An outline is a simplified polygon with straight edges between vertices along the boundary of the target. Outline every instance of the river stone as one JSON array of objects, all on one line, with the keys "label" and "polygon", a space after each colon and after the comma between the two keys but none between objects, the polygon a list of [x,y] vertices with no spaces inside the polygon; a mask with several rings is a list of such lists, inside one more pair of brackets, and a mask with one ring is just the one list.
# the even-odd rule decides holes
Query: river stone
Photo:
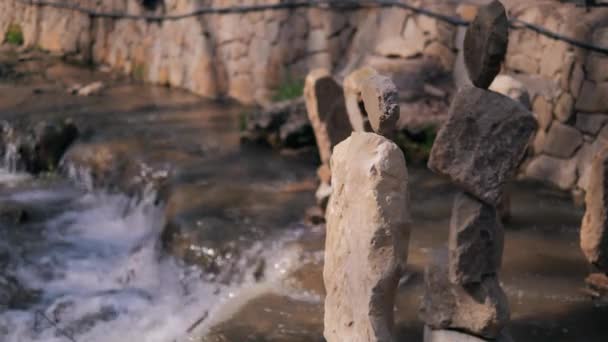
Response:
[{"label": "river stone", "polygon": [[352,130],[348,117],[346,113],[344,95],[342,88],[334,79],[328,71],[324,69],[315,69],[308,74],[305,81],[304,94],[308,116],[313,128],[321,160],[324,163],[329,163],[333,147],[344,139],[346,139]]},{"label": "river stone", "polygon": [[538,125],[532,114],[517,102],[503,95],[471,86],[465,86],[457,93],[452,102],[447,121],[440,130],[432,148],[428,165],[430,169],[437,173],[448,177],[466,191],[490,205],[497,206],[501,199],[505,182],[512,178],[523,158],[527,146]]},{"label": "river stone", "polygon": [[580,244],[583,252],[588,261],[596,266],[604,272],[608,273],[608,167],[608,147],[599,152],[594,158],[591,166],[586,195],[585,197],[586,211],[582,222]]},{"label": "river stone", "polygon": [[467,71],[470,79],[475,86],[486,89],[490,86],[495,77],[499,73],[507,51],[508,41],[508,29],[509,25],[504,6],[498,1],[494,0],[489,4],[480,8],[475,19],[471,23],[466,33],[464,43],[464,58]]},{"label": "river stone", "polygon": [[510,318],[507,298],[500,286],[498,280],[495,276],[484,277],[480,283],[463,286],[449,282],[446,256],[442,254],[439,258],[430,264],[425,271],[425,291],[420,310],[420,317],[427,325],[434,329],[453,329],[491,339],[497,338]]},{"label": "river stone", "polygon": [[380,75],[374,75],[365,80],[362,86],[362,98],[372,129],[378,134],[389,137],[393,135],[396,129],[396,124],[399,119],[400,114],[398,92],[396,87],[390,78]]},{"label": "river stone", "polygon": [[347,111],[350,122],[354,131],[361,132],[371,132],[373,131],[369,122],[367,113],[363,104],[361,97],[361,92],[362,84],[370,77],[377,74],[375,69],[366,66],[358,69],[349,74],[344,80],[343,85]]},{"label": "river stone", "polygon": [[480,201],[466,193],[459,193],[455,199],[450,223],[449,244],[449,280],[455,284],[461,284],[480,283],[485,276],[495,275],[500,267],[502,257],[504,237],[504,232],[495,208]]},{"label": "river stone", "polygon": [[336,146],[331,162],[333,192],[326,212],[327,228],[323,277],[327,295],[325,300],[324,335],[328,342],[349,342],[392,341],[394,303],[398,282],[406,264],[409,235],[409,219],[407,183],[408,177],[404,155],[396,144],[378,134],[354,132],[348,139]]}]

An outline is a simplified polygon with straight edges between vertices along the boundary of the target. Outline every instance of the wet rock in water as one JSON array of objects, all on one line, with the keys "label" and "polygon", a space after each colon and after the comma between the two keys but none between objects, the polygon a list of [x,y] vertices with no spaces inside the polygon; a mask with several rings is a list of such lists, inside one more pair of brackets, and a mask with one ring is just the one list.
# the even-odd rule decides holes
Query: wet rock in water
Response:
[{"label": "wet rock in water", "polygon": [[594,158],[591,166],[588,186],[588,190],[585,197],[586,211],[582,223],[580,234],[580,243],[582,251],[589,262],[596,266],[604,272],[608,274],[608,149],[603,149]]},{"label": "wet rock in water", "polygon": [[373,131],[368,118],[368,115],[364,106],[361,94],[363,83],[372,76],[377,75],[377,71],[375,69],[366,66],[356,70],[348,75],[344,80],[343,85],[347,112],[353,131],[360,132],[371,132]]},{"label": "wet rock in water", "polygon": [[452,329],[461,331],[486,338],[494,339],[498,337],[509,319],[510,315],[507,298],[500,286],[498,280],[495,276],[484,277],[480,283],[465,285],[465,286],[454,284],[449,281],[446,256],[442,256],[429,265],[425,272],[425,293],[421,304],[420,315],[422,319],[426,324],[434,329]]},{"label": "wet rock in water", "polygon": [[477,15],[469,27],[466,33],[464,43],[464,58],[467,71],[470,79],[475,86],[485,89],[489,87],[496,76],[499,73],[507,51],[508,41],[508,34],[509,24],[504,6],[499,1],[495,0],[489,4],[481,7],[478,11]]},{"label": "wet rock in water", "polygon": [[503,228],[497,216],[497,212],[495,208],[480,201],[466,193],[461,193],[456,196],[451,216],[448,249],[449,247],[449,278],[452,283],[463,285],[473,283],[480,283],[484,277],[495,275],[500,267],[502,257],[504,237]]},{"label": "wet rock in water", "polygon": [[450,107],[448,120],[440,130],[432,148],[428,164],[429,168],[439,174],[449,177],[454,183],[481,200],[496,207],[500,202],[505,183],[513,177],[524,156],[526,148],[537,127],[536,121],[532,114],[518,103],[503,95],[473,87],[464,87],[455,97]]},{"label": "wet rock in water", "polygon": [[77,90],[77,94],[80,96],[88,96],[100,94],[104,87],[104,83],[100,81],[96,81],[96,82],[91,83]]},{"label": "wet rock in water", "polygon": [[78,128],[71,121],[53,121],[49,122],[43,121],[38,123],[32,128],[15,128],[5,129],[3,139],[6,146],[11,145],[15,147],[15,158],[17,158],[15,167],[36,174],[42,172],[55,170],[64,154],[71,145],[77,138],[79,134]]},{"label": "wet rock in water", "polygon": [[371,133],[354,132],[348,139],[336,146],[331,160],[333,193],[326,214],[327,221],[324,270],[323,277],[327,295],[325,302],[325,322],[324,335],[328,342],[349,341],[392,341],[394,301],[398,282],[406,264],[409,235],[409,220],[407,182],[407,170],[403,154],[396,144],[381,136]]},{"label": "wet rock in water", "polygon": [[[466,334],[458,331],[452,330],[434,330],[430,328],[425,326],[423,342],[483,342],[488,341],[476,336]],[[513,340],[507,332],[503,331],[497,339],[491,340],[497,342],[513,342]]]},{"label": "wet rock in water", "polygon": [[4,202],[0,202],[0,223],[10,225],[16,225],[24,223],[28,220],[29,216],[24,206],[19,203],[3,201]]},{"label": "wet rock in water", "polygon": [[308,117],[312,125],[316,139],[317,145],[322,163],[329,163],[332,151],[335,145],[347,138],[352,130],[346,111],[345,105],[344,94],[342,88],[326,69],[315,69],[308,74],[305,81],[304,93]]},{"label": "wet rock in water", "polygon": [[373,130],[378,134],[388,137],[393,136],[396,130],[396,125],[400,115],[399,100],[398,92],[396,87],[390,78],[380,75],[373,75],[363,82],[361,94],[365,109],[367,113],[370,124]]},{"label": "wet rock in water", "polygon": [[532,107],[530,96],[528,91],[524,84],[511,76],[507,75],[498,75],[494,80],[489,88],[489,90],[502,94],[509,97],[514,100],[522,104],[526,109],[530,110]]},{"label": "wet rock in water", "polygon": [[241,133],[241,140],[259,143],[263,142],[275,147],[300,148],[308,146],[313,146],[315,142],[314,134],[306,113],[306,107],[304,98],[298,98],[298,99],[283,101],[257,111],[252,112],[242,119],[246,121],[243,123],[244,129]]}]

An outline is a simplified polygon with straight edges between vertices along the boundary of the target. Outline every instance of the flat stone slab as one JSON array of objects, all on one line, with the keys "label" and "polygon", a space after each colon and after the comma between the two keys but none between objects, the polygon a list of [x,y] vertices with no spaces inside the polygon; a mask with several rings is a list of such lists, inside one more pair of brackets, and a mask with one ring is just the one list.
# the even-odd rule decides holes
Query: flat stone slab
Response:
[{"label": "flat stone slab", "polygon": [[504,61],[508,45],[508,31],[509,25],[504,6],[498,1],[495,0],[487,5],[479,8],[477,15],[468,28],[465,36],[463,53],[466,68],[470,79],[475,86],[486,89],[491,85],[493,80],[500,71],[503,60]]},{"label": "flat stone slab", "polygon": [[586,210],[582,223],[580,234],[580,243],[583,253],[589,262],[597,267],[604,272],[608,274],[608,167],[608,149],[603,149],[594,157],[590,170],[589,181],[585,198]]},{"label": "flat stone slab", "polygon": [[455,199],[450,224],[450,229],[448,246],[449,252],[449,278],[452,283],[462,285],[482,282],[483,278],[487,276],[496,275],[501,265],[504,239],[504,230],[497,214],[497,210],[492,206],[488,205],[465,193],[459,193]]},{"label": "flat stone slab", "polygon": [[398,282],[406,263],[409,235],[408,178],[404,155],[396,144],[378,134],[354,132],[349,138],[336,146],[331,161],[333,191],[326,213],[326,239],[323,277],[327,295],[325,300],[324,335],[328,342],[352,341],[356,342],[393,341],[393,321],[394,303]]},{"label": "flat stone slab", "polygon": [[428,167],[438,174],[449,177],[452,181],[466,191],[490,205],[497,206],[502,196],[504,184],[513,177],[524,156],[528,144],[537,127],[537,123],[533,115],[519,103],[503,95],[482,89],[468,86],[461,89],[454,98],[450,108],[447,122],[442,126],[435,141],[429,158]]}]

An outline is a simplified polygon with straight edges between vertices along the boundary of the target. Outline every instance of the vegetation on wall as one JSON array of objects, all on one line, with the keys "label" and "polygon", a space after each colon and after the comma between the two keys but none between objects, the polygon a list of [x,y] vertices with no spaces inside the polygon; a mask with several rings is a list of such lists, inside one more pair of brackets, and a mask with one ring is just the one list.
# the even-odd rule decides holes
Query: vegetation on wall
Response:
[{"label": "vegetation on wall", "polygon": [[395,141],[403,151],[408,162],[419,163],[427,163],[438,129],[436,126],[427,126],[415,131],[402,131],[397,134]]},{"label": "vegetation on wall", "polygon": [[6,42],[13,45],[21,45],[24,43],[24,39],[22,30],[20,25],[16,24],[10,24],[7,31],[5,37]]},{"label": "vegetation on wall", "polygon": [[294,99],[303,96],[304,81],[301,79],[295,79],[288,77],[276,90],[272,99],[275,102],[283,101],[288,100]]}]

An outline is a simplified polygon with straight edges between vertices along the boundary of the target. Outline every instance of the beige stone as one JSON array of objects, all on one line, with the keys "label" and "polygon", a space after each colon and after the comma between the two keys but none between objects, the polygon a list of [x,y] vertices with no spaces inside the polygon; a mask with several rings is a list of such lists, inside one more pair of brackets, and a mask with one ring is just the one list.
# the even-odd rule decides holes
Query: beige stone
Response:
[{"label": "beige stone", "polygon": [[572,96],[568,93],[563,93],[559,98],[555,105],[554,112],[555,118],[562,122],[566,122],[569,121],[573,113],[573,106],[574,100]]},{"label": "beige stone", "polygon": [[535,99],[533,105],[533,111],[538,123],[541,130],[547,130],[553,118],[552,111],[552,107],[550,103],[546,99],[543,95],[538,95]]},{"label": "beige stone", "polygon": [[575,158],[569,159],[560,159],[544,155],[540,155],[532,159],[526,166],[524,173],[526,177],[553,184],[554,185],[561,189],[566,190],[570,189],[575,184],[577,177],[577,163]]},{"label": "beige stone", "polygon": [[371,133],[372,129],[369,123],[368,116],[365,110],[361,96],[361,92],[362,84],[370,77],[377,74],[375,69],[366,66],[356,70],[351,73],[344,79],[343,86],[347,112],[353,131],[360,132],[366,131]]},{"label": "beige stone", "polygon": [[605,148],[594,156],[589,177],[589,182],[585,198],[586,210],[582,223],[580,244],[583,253],[589,262],[597,267],[604,273],[608,273],[608,198],[607,194],[608,186],[608,180],[606,176],[608,173],[608,149]]},{"label": "beige stone", "polygon": [[431,42],[424,50],[424,55],[427,56],[436,58],[440,64],[446,72],[452,70],[454,66],[456,58],[456,54],[451,50],[442,44],[438,42]]},{"label": "beige stone", "polygon": [[328,71],[324,69],[315,69],[308,74],[305,81],[304,93],[308,116],[313,128],[322,163],[329,163],[333,147],[343,140],[346,139],[352,130],[346,111],[343,91],[341,86],[337,83]]},{"label": "beige stone", "polygon": [[583,143],[583,135],[574,127],[557,122],[553,122],[548,132],[546,140],[542,151],[554,157],[563,158],[570,158],[574,153]]},{"label": "beige stone", "polygon": [[529,93],[524,84],[511,76],[507,75],[498,75],[494,80],[488,89],[497,92],[509,97],[518,102],[528,109],[531,109],[531,102]]},{"label": "beige stone", "polygon": [[597,135],[604,125],[604,124],[608,122],[608,114],[597,114],[581,113],[577,113],[575,127],[579,130],[585,133],[593,135]]},{"label": "beige stone", "polygon": [[[458,331],[452,330],[434,330],[425,325],[423,342],[484,342],[488,341],[477,336],[471,335],[466,334]],[[499,342],[513,342],[513,340],[507,332],[503,330],[498,338],[492,341]]]},{"label": "beige stone", "polygon": [[576,109],[580,111],[589,112],[604,112],[608,111],[608,82],[596,83],[589,81],[584,81],[579,97],[576,103]]},{"label": "beige stone", "polygon": [[418,55],[423,51],[417,49],[408,42],[405,38],[398,36],[390,36],[382,39],[376,47],[376,53],[382,56],[388,57],[392,57],[409,58]]},{"label": "beige stone", "polygon": [[355,342],[392,341],[394,300],[399,279],[406,263],[410,216],[408,210],[407,171],[404,157],[399,147],[389,140],[373,133],[353,132],[351,136],[336,147],[331,160],[333,191],[326,213],[327,229],[323,277],[327,295],[325,300],[324,335],[328,342],[350,341]]},{"label": "beige stone", "polygon": [[539,63],[534,59],[522,54],[517,54],[506,59],[506,65],[513,70],[528,74],[537,74],[539,69]]},{"label": "beige stone", "polygon": [[423,50],[425,45],[426,40],[423,32],[417,24],[413,17],[407,20],[403,33],[403,37],[409,46],[411,50],[415,51],[416,54],[420,54]]},{"label": "beige stone", "polygon": [[584,72],[582,67],[580,63],[575,63],[572,69],[571,77],[570,78],[569,89],[573,97],[577,98],[580,94],[581,87],[584,80]]}]

